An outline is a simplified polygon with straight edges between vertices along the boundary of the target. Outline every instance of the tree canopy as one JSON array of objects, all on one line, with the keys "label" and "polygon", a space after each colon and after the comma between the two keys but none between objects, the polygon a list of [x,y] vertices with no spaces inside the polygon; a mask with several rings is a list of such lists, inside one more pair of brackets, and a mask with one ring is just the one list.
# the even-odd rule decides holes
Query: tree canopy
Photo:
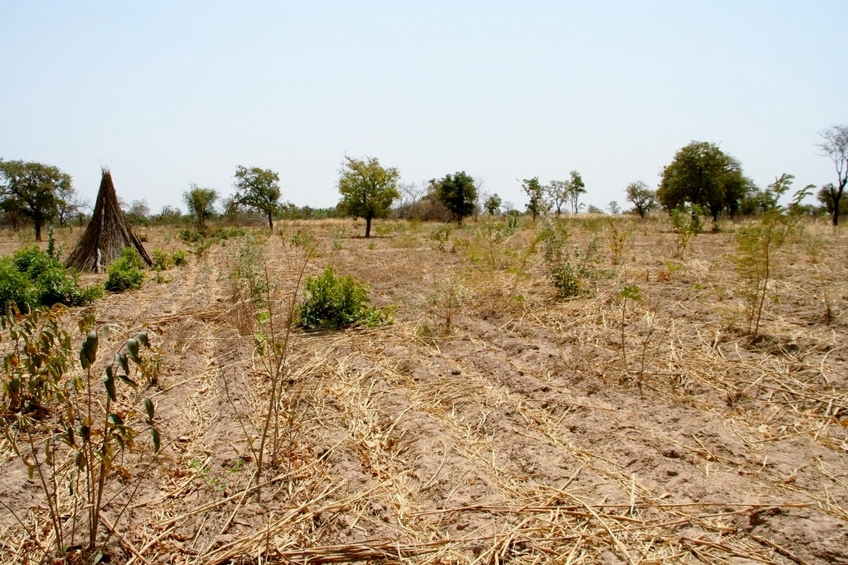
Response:
[{"label": "tree canopy", "polygon": [[568,201],[571,203],[572,213],[577,214],[581,206],[579,202],[581,195],[586,193],[585,184],[579,172],[573,169],[570,173],[570,179],[566,182]]},{"label": "tree canopy", "polygon": [[453,175],[449,174],[439,180],[431,180],[430,185],[437,197],[455,217],[460,224],[463,218],[473,214],[476,206],[477,190],[472,177],[463,171]]},{"label": "tree canopy", "polygon": [[677,152],[672,163],[663,169],[661,185],[657,193],[658,200],[668,210],[673,210],[686,203],[697,204],[710,210],[715,221],[724,209],[732,216],[737,212],[740,203],[752,186],[751,181],[743,176],[741,165],[737,159],[724,153],[715,143],[694,141]]},{"label": "tree canopy", "polygon": [[528,196],[530,200],[526,206],[527,210],[531,214],[533,222],[535,218],[545,212],[547,205],[545,198],[545,188],[539,183],[538,176],[531,179],[524,179],[522,182],[522,188]]},{"label": "tree canopy", "polygon": [[54,166],[34,162],[14,161],[5,161],[0,158],[0,176],[2,180],[0,187],[0,200],[5,212],[29,217],[34,223],[36,240],[40,241],[43,224],[56,215],[61,194],[72,194],[71,177]]},{"label": "tree canopy", "polygon": [[249,207],[267,216],[269,227],[273,231],[273,216],[280,211],[280,203],[281,191],[279,185],[279,175],[274,171],[257,167],[247,168],[239,165],[236,170],[234,187],[237,191],[233,198],[239,204]]},{"label": "tree canopy", "polygon": [[340,211],[355,218],[363,217],[366,221],[366,228],[365,237],[370,237],[371,222],[373,218],[385,217],[388,213],[393,201],[400,198],[398,183],[400,176],[398,169],[394,168],[385,168],[380,165],[378,159],[374,157],[356,158],[345,156],[340,175],[338,186],[342,199],[339,204]]},{"label": "tree canopy", "polygon": [[198,231],[205,232],[205,222],[215,214],[214,205],[218,198],[218,193],[213,189],[204,188],[192,183],[188,191],[183,193],[183,199],[187,207],[190,214],[194,217]]},{"label": "tree canopy", "polygon": [[547,193],[557,216],[560,215],[563,207],[569,200],[569,181],[551,180],[549,184],[544,187],[545,192]]},{"label": "tree canopy", "polygon": [[827,187],[827,196],[831,203],[832,222],[834,226],[838,225],[842,199],[845,187],[848,183],[848,125],[837,125],[818,133],[823,140],[818,145],[823,155],[828,157],[833,161],[837,175],[837,184]]},{"label": "tree canopy", "polygon": [[493,215],[497,214],[500,210],[502,204],[502,200],[500,196],[496,194],[494,194],[485,199],[483,206],[484,208],[489,215]]},{"label": "tree canopy", "polygon": [[626,200],[635,206],[633,209],[642,219],[652,210],[657,207],[656,197],[656,193],[648,187],[646,183],[642,181],[637,181],[629,184],[626,188]]}]

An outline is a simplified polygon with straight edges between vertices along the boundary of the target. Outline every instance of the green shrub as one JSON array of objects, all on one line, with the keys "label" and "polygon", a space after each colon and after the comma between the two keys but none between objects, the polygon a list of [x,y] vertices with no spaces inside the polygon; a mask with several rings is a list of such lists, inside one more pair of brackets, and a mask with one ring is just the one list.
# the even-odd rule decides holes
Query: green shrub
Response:
[{"label": "green shrub", "polygon": [[185,250],[178,250],[173,253],[172,258],[175,266],[179,267],[186,266],[188,262],[187,254]]},{"label": "green shrub", "polygon": [[152,249],[151,256],[153,262],[152,267],[155,271],[159,271],[168,270],[174,267],[175,263],[173,257],[166,251],[160,248]]},{"label": "green shrub", "polygon": [[181,232],[180,237],[183,242],[188,243],[196,243],[201,241],[204,239],[204,235],[198,231],[186,229]]},{"label": "green shrub", "polygon": [[576,296],[580,294],[581,288],[580,280],[573,268],[570,264],[566,262],[555,266],[550,269],[550,274],[552,282],[561,297],[566,298]]},{"label": "green shrub", "polygon": [[57,259],[33,246],[20,250],[10,257],[0,259],[0,304],[4,305],[11,301],[23,312],[42,305],[64,304],[70,306],[78,306],[88,304],[102,295],[102,289],[97,285],[85,288],[80,287],[77,273],[67,268]]},{"label": "green shrub", "polygon": [[3,307],[10,302],[16,305],[19,309],[23,310],[37,306],[41,300],[35,283],[28,278],[26,274],[21,272],[16,266],[12,259],[8,257],[0,260],[0,300],[2,300]]},{"label": "green shrub", "polygon": [[225,228],[219,227],[213,233],[211,237],[217,240],[225,240],[233,238],[243,237],[248,233],[244,229],[235,227],[229,228]]},{"label": "green shrub", "polygon": [[225,228],[219,227],[213,232],[205,234],[201,231],[186,229],[181,231],[180,238],[186,243],[198,243],[205,239],[210,239],[216,242],[245,236],[247,232],[244,229],[235,227],[231,228]]},{"label": "green shrub", "polygon": [[691,239],[703,232],[703,227],[702,220],[703,210],[697,205],[682,205],[678,208],[671,211],[672,225],[678,236],[677,245],[677,250],[679,257],[685,253]]},{"label": "green shrub", "polygon": [[145,276],[143,271],[144,263],[140,255],[132,248],[126,247],[122,252],[119,258],[110,265],[107,269],[108,276],[104,285],[106,290],[111,292],[118,293],[131,289],[140,289],[143,283]]},{"label": "green shrub", "polygon": [[517,210],[509,210],[506,215],[506,219],[507,227],[511,230],[516,230],[518,226],[518,222],[520,214]]},{"label": "green shrub", "polygon": [[370,326],[376,326],[387,322],[388,315],[378,309],[367,307],[367,287],[348,276],[337,276],[332,266],[328,266],[322,274],[314,277],[307,277],[305,284],[307,296],[299,311],[300,324],[307,329],[326,329],[347,327],[361,323]]}]

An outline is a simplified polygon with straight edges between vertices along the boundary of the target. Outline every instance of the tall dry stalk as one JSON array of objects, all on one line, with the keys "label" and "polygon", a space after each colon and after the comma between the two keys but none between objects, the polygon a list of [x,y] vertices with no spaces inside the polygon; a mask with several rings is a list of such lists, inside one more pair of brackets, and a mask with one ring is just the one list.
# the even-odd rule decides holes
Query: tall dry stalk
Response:
[{"label": "tall dry stalk", "polygon": [[[257,458],[256,484],[260,484],[265,462],[265,447],[271,428],[272,421],[274,425],[274,434],[271,460],[276,461],[278,455],[279,415],[278,399],[284,378],[287,373],[287,364],[291,334],[295,319],[298,294],[309,262],[316,247],[314,244],[306,253],[297,272],[295,283],[289,298],[288,309],[282,330],[278,328],[275,320],[276,314],[271,294],[270,278],[266,262],[264,266],[264,270],[267,316],[269,334],[265,340],[259,344],[259,351],[265,371],[272,383],[266,411],[263,421]],[[261,500],[261,490],[257,488],[257,495]]]}]

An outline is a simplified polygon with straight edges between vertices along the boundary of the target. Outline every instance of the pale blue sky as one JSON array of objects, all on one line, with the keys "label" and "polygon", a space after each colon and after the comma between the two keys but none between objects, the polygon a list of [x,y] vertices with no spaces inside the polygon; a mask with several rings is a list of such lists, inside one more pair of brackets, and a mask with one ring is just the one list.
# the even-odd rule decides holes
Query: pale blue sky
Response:
[{"label": "pale blue sky", "polygon": [[523,211],[525,202],[518,179],[536,176],[544,183],[580,170],[587,186],[586,202],[605,208],[611,199],[624,203],[624,186],[637,179],[656,187],[661,169],[691,140],[715,142],[742,162],[746,174],[763,187],[783,172],[795,174],[797,186],[835,181],[831,162],[817,154],[818,131],[848,121],[847,33],[848,1],[439,1],[117,2],[0,0],[0,82],[0,157],[52,163],[71,175],[78,191],[93,202],[98,187],[100,163],[111,167],[119,195],[126,201],[146,199],[155,213],[164,205],[182,206],[181,196],[191,182],[230,194],[236,165],[267,167],[279,172],[284,198],[298,205],[333,206],[338,200],[336,182],[343,155],[378,157],[383,165],[399,167],[404,181],[418,183],[463,169]]}]

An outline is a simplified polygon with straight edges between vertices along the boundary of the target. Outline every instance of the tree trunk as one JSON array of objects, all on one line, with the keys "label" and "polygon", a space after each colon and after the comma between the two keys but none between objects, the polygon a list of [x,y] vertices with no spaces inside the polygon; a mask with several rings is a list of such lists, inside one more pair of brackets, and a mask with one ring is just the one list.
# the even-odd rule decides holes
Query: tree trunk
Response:
[{"label": "tree trunk", "polygon": [[833,196],[833,206],[834,206],[832,222],[834,226],[838,226],[838,221],[839,217],[840,209],[841,198],[843,197],[845,187],[848,182],[842,181],[840,178],[840,185],[837,190]]},{"label": "tree trunk", "polygon": [[269,211],[268,214],[268,218],[269,228],[272,232],[273,230],[273,221],[272,212]]},{"label": "tree trunk", "polygon": [[42,225],[43,221],[42,218],[36,216],[34,219],[35,233],[36,241],[42,241],[41,230],[42,232]]},{"label": "tree trunk", "polygon": [[365,218],[366,220],[366,231],[365,236],[366,238],[370,238],[371,223],[372,218],[370,216]]}]

